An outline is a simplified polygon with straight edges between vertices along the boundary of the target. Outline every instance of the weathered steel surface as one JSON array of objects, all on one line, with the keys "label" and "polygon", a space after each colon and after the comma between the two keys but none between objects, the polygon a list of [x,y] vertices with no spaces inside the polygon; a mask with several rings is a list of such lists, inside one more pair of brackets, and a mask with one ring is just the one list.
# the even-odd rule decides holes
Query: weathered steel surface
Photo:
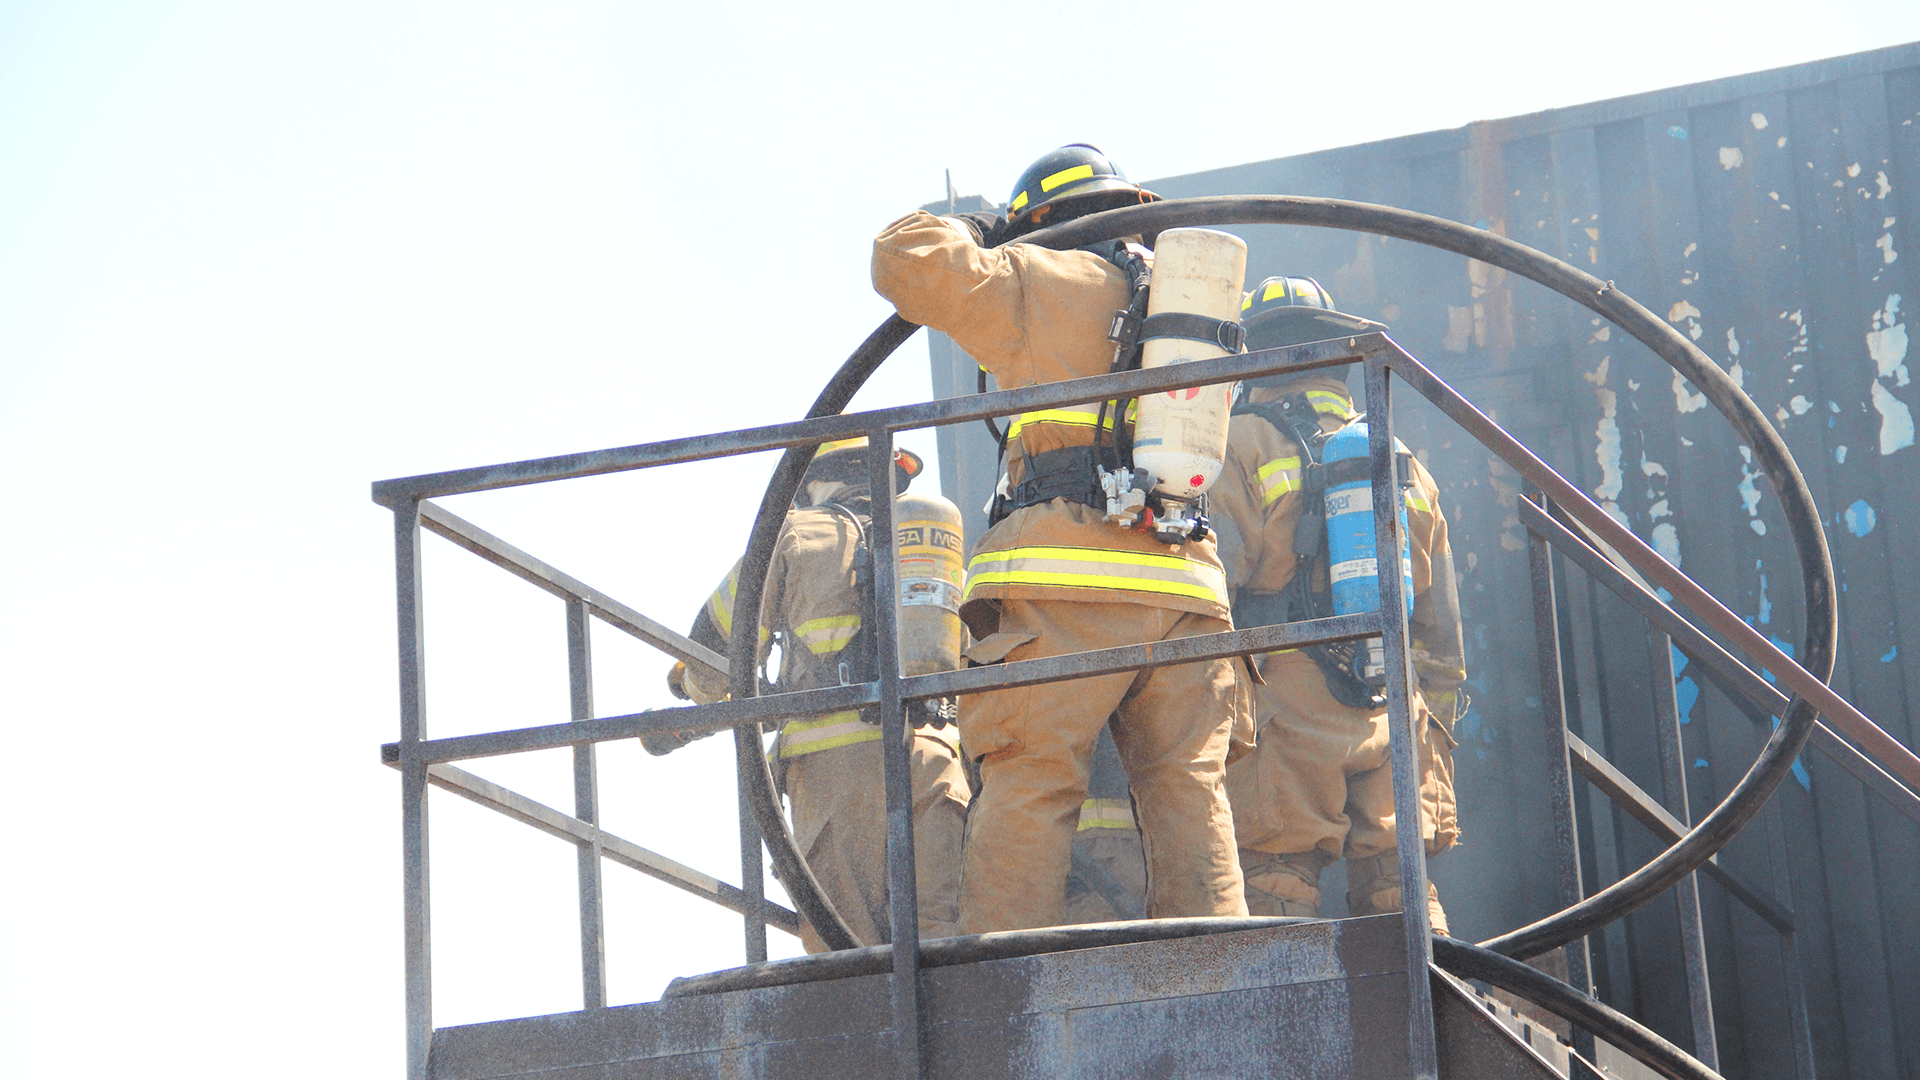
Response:
[{"label": "weathered steel surface", "polygon": [[1544,1030],[1538,1044],[1531,1037],[1522,1043],[1474,997],[1464,983],[1440,973],[1434,979],[1434,1005],[1439,1063],[1443,1077],[1483,1080],[1556,1080],[1565,1076],[1567,1049]]},{"label": "weathered steel surface", "polygon": [[[1399,918],[1388,916],[1123,945],[941,968],[924,972],[928,1077],[1006,1080],[1229,1076],[1403,1077],[1407,1074],[1405,954]],[[438,1080],[550,1075],[577,1080],[646,1077],[878,1078],[895,1076],[887,975],[872,975],[446,1029],[436,1032],[431,1074]],[[1451,1036],[1451,1054],[1476,1069],[1451,1076],[1540,1077],[1517,1042],[1490,1022]]]},{"label": "weathered steel surface", "polygon": [[[1920,664],[1907,663],[1920,617],[1920,547],[1920,454],[1910,421],[1920,394],[1908,371],[1909,314],[1920,295],[1910,224],[1920,212],[1920,44],[1421,135],[1147,183],[1165,197],[1260,192],[1366,199],[1478,225],[1575,262],[1659,312],[1715,356],[1776,421],[1824,510],[1840,582],[1841,646],[1834,687],[1912,747]],[[1800,639],[1797,585],[1772,495],[1719,419],[1659,361],[1573,306],[1483,264],[1396,241],[1308,228],[1248,227],[1250,282],[1278,272],[1318,276],[1345,310],[1389,323],[1399,342],[1774,641]],[[1920,1075],[1920,853],[1916,824],[1821,754],[1811,754],[1776,798],[1784,864],[1759,833],[1736,841],[1719,860],[1746,881],[1771,883],[1798,923],[1814,1059],[1802,1062],[1778,937],[1715,884],[1701,889],[1722,1066],[1730,1076]],[[1515,511],[1516,477],[1433,411],[1402,394],[1395,427],[1439,479],[1461,572],[1474,708],[1460,726],[1457,765],[1466,843],[1432,866],[1457,932],[1479,939],[1559,908],[1547,748],[1541,740],[1525,532]],[[1575,732],[1648,790],[1661,790],[1644,620],[1571,567],[1561,581],[1569,611],[1567,713]],[[1594,939],[1602,996],[1685,1047],[1693,1042],[1673,916],[1646,913]],[[1690,821],[1724,798],[1768,733],[1694,664],[1675,660]],[[948,493],[971,515],[993,473],[989,440],[975,423],[943,431],[943,470],[968,457]],[[1643,862],[1657,842],[1605,810],[1587,825],[1606,849],[1587,865],[1590,892]],[[970,393],[974,369],[948,342],[934,343],[937,392]]]}]

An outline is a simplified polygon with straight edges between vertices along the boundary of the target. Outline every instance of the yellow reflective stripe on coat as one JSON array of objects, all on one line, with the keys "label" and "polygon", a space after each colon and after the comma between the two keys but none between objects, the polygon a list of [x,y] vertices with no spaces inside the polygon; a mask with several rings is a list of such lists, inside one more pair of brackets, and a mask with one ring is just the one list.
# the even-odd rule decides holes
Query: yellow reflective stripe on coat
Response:
[{"label": "yellow reflective stripe on coat", "polygon": [[860,614],[822,617],[802,622],[792,628],[795,636],[816,656],[842,651],[858,631],[862,623]]},{"label": "yellow reflective stripe on coat", "polygon": [[1123,799],[1100,799],[1088,798],[1082,804],[1077,831],[1085,831],[1091,829],[1134,829],[1136,825],[1130,801]]},{"label": "yellow reflective stripe on coat", "polygon": [[1220,568],[1180,556],[1060,546],[1035,546],[980,553],[969,564],[966,596],[970,599],[976,587],[985,584],[1025,585],[1151,592],[1228,603],[1224,572]]},{"label": "yellow reflective stripe on coat", "polygon": [[1353,415],[1351,399],[1335,391],[1319,390],[1307,390],[1305,395],[1316,412],[1328,414],[1340,419],[1345,419]]},{"label": "yellow reflective stripe on coat", "polygon": [[779,756],[784,759],[852,744],[877,740],[881,737],[879,727],[862,721],[857,710],[848,710],[827,715],[819,719],[789,722],[782,731],[779,742]]},{"label": "yellow reflective stripe on coat", "polygon": [[1422,496],[1416,495],[1412,489],[1408,489],[1405,493],[1405,502],[1409,509],[1427,513],[1433,512],[1432,504]]},{"label": "yellow reflective stripe on coat", "polygon": [[709,614],[723,635],[731,637],[732,627],[732,614],[738,586],[738,564],[728,573],[721,585],[711,594],[707,602]]},{"label": "yellow reflective stripe on coat", "polygon": [[[1111,432],[1114,425],[1113,409],[1109,409],[1103,423],[1099,416],[1103,403],[1096,402],[1075,406],[1067,406],[1055,409],[1036,410],[1019,414],[1012,422],[1007,433],[1007,439],[1017,438],[1024,426],[1031,423],[1054,423],[1069,426],[1091,428],[1098,422],[1101,430]],[[1133,419],[1137,413],[1137,402],[1129,402],[1128,419]]]},{"label": "yellow reflective stripe on coat", "polygon": [[[707,602],[708,612],[723,636],[731,638],[732,630],[733,610],[738,588],[738,566],[736,565],[723,582],[710,596]],[[764,647],[771,639],[769,630],[763,626],[758,630],[758,642]]]},{"label": "yellow reflective stripe on coat", "polygon": [[1298,456],[1274,459],[1258,468],[1258,476],[1262,483],[1262,505],[1270,505],[1283,494],[1300,489],[1302,482],[1302,462]]}]

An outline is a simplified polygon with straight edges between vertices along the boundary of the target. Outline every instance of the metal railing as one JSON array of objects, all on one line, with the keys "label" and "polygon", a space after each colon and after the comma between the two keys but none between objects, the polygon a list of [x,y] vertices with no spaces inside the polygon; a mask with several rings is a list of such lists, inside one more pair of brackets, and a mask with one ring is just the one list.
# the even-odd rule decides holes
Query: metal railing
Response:
[{"label": "metal railing", "polygon": [[[1391,656],[1386,689],[1403,897],[1426,896],[1405,598],[1399,574],[1382,575],[1378,611],[910,677],[899,675],[894,606],[876,605],[880,676],[873,682],[606,717],[593,716],[587,624],[594,617],[675,657],[726,670],[725,659],[437,506],[430,498],[867,436],[874,490],[888,490],[894,436],[901,431],[1355,362],[1364,364],[1376,529],[1386,550],[1400,545],[1390,399],[1394,376],[1421,394],[1533,485],[1534,500],[1520,507],[1532,533],[1537,613],[1554,613],[1549,548],[1556,548],[1624,596],[1687,654],[1766,710],[1781,712],[1786,698],[1611,561],[1616,557],[1673,595],[1706,624],[1887,763],[1892,776],[1823,727],[1815,743],[1918,821],[1920,802],[1904,784],[1920,788],[1920,760],[1693,583],[1383,334],[711,435],[378,482],[373,497],[395,515],[401,738],[382,748],[383,760],[401,772],[408,1071],[414,1080],[429,1076],[432,1035],[427,788],[442,787],[578,845],[583,996],[589,1008],[605,1005],[600,861],[609,858],[743,915],[750,960],[765,959],[764,926],[797,930],[798,914],[764,899],[760,842],[742,805],[742,885],[737,888],[599,828],[594,745],[653,732],[708,733],[846,709],[873,709],[881,723],[887,800],[895,1045],[903,1078],[922,1074],[919,949],[907,791],[906,704],[932,698],[1378,636]],[[422,638],[421,531],[432,531],[566,601],[571,694],[570,721],[433,740],[425,730]],[[1667,840],[1689,828],[1567,733],[1561,697],[1549,694],[1548,734],[1564,740],[1553,810],[1573,857],[1568,902],[1581,900],[1570,771],[1576,767]],[[575,813],[569,815],[461,771],[454,761],[558,747],[574,748]],[[1426,979],[1408,979],[1410,1074],[1431,1077],[1438,1072],[1431,989]],[[1791,916],[1775,901],[1708,861],[1706,869],[1791,941]],[[1408,972],[1431,969],[1434,954],[1425,904],[1413,903],[1404,916]],[[892,507],[885,499],[874,501],[874,535],[890,538],[875,555],[877,596],[893,595]],[[1559,675],[1556,615],[1541,624],[1541,665]],[[1575,984],[1590,993],[1583,962]]]}]

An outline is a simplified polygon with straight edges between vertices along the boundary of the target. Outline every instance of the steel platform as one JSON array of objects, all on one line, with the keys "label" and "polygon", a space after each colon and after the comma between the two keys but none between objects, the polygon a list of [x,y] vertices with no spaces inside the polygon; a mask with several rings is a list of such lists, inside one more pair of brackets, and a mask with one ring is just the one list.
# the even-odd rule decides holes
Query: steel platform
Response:
[{"label": "steel platform", "polygon": [[[923,971],[926,1077],[977,1080],[1137,1080],[1141,1078],[1310,1077],[1320,1080],[1407,1078],[1407,976],[1402,922],[1397,915],[1269,928],[963,964]],[[613,1080],[617,1078],[889,1078],[899,1075],[890,1026],[889,975],[879,974],[440,1029],[433,1037],[429,1074],[437,1080],[532,1077],[548,1080]],[[1443,1076],[1544,1080],[1560,1074],[1489,1014],[1465,987],[1442,976],[1436,985],[1436,1016]]]}]

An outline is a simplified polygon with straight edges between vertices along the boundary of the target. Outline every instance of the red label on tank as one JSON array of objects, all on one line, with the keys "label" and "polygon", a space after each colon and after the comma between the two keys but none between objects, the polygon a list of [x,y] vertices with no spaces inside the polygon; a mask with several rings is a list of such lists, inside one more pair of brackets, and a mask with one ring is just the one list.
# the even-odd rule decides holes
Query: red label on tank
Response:
[{"label": "red label on tank", "polygon": [[1169,397],[1175,400],[1191,400],[1197,397],[1201,391],[1201,388],[1187,388],[1187,389],[1171,391],[1166,392]]},{"label": "red label on tank", "polygon": [[1205,481],[1203,475],[1194,475],[1189,482],[1189,486],[1195,487],[1199,487],[1203,485]]}]

